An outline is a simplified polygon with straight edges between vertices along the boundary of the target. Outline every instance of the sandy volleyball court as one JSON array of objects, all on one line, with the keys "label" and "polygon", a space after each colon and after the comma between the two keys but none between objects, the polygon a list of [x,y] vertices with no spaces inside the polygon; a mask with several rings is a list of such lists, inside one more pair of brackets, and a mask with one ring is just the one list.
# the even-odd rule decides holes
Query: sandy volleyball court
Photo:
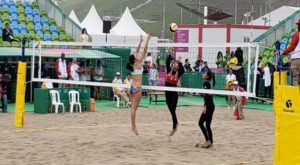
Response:
[{"label": "sandy volleyball court", "polygon": [[166,108],[140,108],[138,112],[138,127],[140,136],[134,136],[130,130],[130,126],[129,109],[115,110],[104,110],[93,113],[73,114],[58,114],[39,115],[31,113],[26,113],[26,123],[25,128],[19,129],[13,129],[13,121],[14,117],[13,113],[5,114],[0,113],[0,164],[6,165],[15,164],[103,164],[119,164],[123,165],[132,164],[189,164],[208,165],[223,164],[230,165],[243,163],[249,165],[271,165],[273,152],[273,112],[268,111],[248,110],[245,111],[246,120],[242,121],[237,121],[232,119],[232,112],[224,108],[217,107],[212,124],[214,135],[214,149],[207,149],[195,148],[194,145],[199,142],[203,142],[203,137],[197,124],[200,114],[200,107],[178,107],[178,116],[180,125],[177,133],[170,143],[166,135],[171,131],[171,116]]}]

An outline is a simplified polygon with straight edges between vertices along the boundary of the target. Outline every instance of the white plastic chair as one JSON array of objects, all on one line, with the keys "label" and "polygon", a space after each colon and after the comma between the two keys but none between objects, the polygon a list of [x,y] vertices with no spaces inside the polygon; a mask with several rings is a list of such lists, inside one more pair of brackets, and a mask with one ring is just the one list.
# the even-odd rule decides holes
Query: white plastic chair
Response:
[{"label": "white plastic chair", "polygon": [[75,110],[76,112],[76,107],[78,107],[80,114],[82,111],[80,100],[79,93],[78,91],[69,91],[69,100],[70,108],[70,112],[73,113],[73,109],[75,105]]},{"label": "white plastic chair", "polygon": [[50,93],[51,101],[51,113],[53,109],[53,105],[55,109],[55,113],[58,113],[59,107],[60,106],[62,106],[63,112],[65,112],[65,108],[63,103],[61,102],[59,92],[56,90],[50,90],[49,93]]},{"label": "white plastic chair", "polygon": [[118,95],[114,94],[113,103],[116,99],[117,104],[116,102],[118,108],[120,105],[120,99]]}]

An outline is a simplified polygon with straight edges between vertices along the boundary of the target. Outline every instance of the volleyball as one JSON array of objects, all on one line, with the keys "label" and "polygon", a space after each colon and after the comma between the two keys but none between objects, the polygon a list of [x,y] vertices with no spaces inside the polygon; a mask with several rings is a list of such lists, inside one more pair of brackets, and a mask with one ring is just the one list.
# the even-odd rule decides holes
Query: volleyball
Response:
[{"label": "volleyball", "polygon": [[175,23],[171,23],[170,26],[170,30],[171,32],[175,32],[177,29],[177,24]]}]

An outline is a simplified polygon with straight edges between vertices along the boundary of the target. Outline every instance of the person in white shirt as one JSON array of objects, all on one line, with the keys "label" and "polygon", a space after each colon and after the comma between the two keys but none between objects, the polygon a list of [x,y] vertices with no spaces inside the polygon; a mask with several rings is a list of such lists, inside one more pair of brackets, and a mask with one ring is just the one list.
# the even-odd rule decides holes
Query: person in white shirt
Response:
[{"label": "person in white shirt", "polygon": [[[229,72],[226,76],[226,90],[228,90],[232,91],[233,89],[231,88],[234,81],[236,81],[236,77],[234,73],[233,75],[233,69],[231,68],[229,68]],[[230,110],[232,106],[232,110],[234,107],[234,100],[233,96],[227,96],[228,111],[229,110]]]},{"label": "person in white shirt", "polygon": [[82,32],[80,37],[80,41],[83,42],[89,42],[89,36],[85,27],[84,29],[83,27]]},{"label": "person in white shirt", "polygon": [[125,90],[121,87],[119,86],[123,84],[121,78],[121,76],[119,72],[118,73],[117,71],[116,76],[112,83],[113,83],[113,90],[114,94],[121,98],[125,101],[126,105],[129,106],[131,105],[131,103],[129,99],[129,98],[125,92]]},{"label": "person in white shirt", "polygon": [[156,68],[156,65],[153,63],[149,73],[149,85],[152,86],[157,86],[158,74],[158,72]]},{"label": "person in white shirt", "polygon": [[80,69],[78,64],[77,63],[77,59],[75,58],[73,58],[72,63],[70,66],[69,71],[69,75],[70,79],[75,81],[79,81],[79,75]]},{"label": "person in white shirt", "polygon": [[264,86],[265,86],[264,89],[264,96],[267,97],[267,93],[270,98],[271,96],[271,74],[269,66],[270,66],[269,63],[264,67],[263,68],[263,72]]},{"label": "person in white shirt", "polygon": [[[65,58],[65,54],[63,53],[61,53],[61,58],[57,59],[55,63],[55,71],[58,79],[67,80],[68,76],[67,70],[67,66]],[[65,85],[59,84],[60,89],[61,87],[65,87]]]}]

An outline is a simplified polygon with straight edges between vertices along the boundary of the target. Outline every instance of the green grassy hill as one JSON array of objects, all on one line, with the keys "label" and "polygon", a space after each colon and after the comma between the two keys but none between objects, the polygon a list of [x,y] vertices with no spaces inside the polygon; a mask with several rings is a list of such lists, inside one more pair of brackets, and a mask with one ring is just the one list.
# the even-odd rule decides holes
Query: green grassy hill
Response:
[{"label": "green grassy hill", "polygon": [[[166,27],[165,32],[167,32],[166,36],[170,38],[173,35],[169,32],[168,27],[170,23],[174,22],[178,24],[195,24],[199,23],[199,19],[196,15],[192,14],[187,11],[183,10],[182,15],[182,21],[181,18],[181,8],[176,5],[176,2],[182,2],[189,3],[197,5],[199,2],[199,0],[153,0],[151,2],[144,6],[132,12],[134,18],[138,20],[142,19],[154,21],[154,23],[138,22],[138,23],[146,32],[150,32],[154,35],[158,36],[163,28],[163,2],[165,1],[166,5]],[[67,13],[74,9],[81,22],[88,12],[92,4],[94,4],[100,16],[108,15],[115,16],[121,16],[127,5],[131,9],[147,1],[148,0],[65,0],[60,2],[59,1],[59,6]],[[201,0],[202,5],[206,4],[207,5],[216,7],[221,9],[234,15],[234,0]],[[244,18],[243,14],[251,10],[251,0],[238,0],[238,17],[237,22],[240,23]],[[255,18],[259,16],[261,10],[264,15],[265,7],[265,0],[253,0],[254,4],[254,9],[256,12],[254,15]],[[230,17],[232,18],[225,19],[217,23],[234,23],[234,17]],[[201,18],[200,23],[204,22]],[[197,8],[195,5],[195,9]]]}]

